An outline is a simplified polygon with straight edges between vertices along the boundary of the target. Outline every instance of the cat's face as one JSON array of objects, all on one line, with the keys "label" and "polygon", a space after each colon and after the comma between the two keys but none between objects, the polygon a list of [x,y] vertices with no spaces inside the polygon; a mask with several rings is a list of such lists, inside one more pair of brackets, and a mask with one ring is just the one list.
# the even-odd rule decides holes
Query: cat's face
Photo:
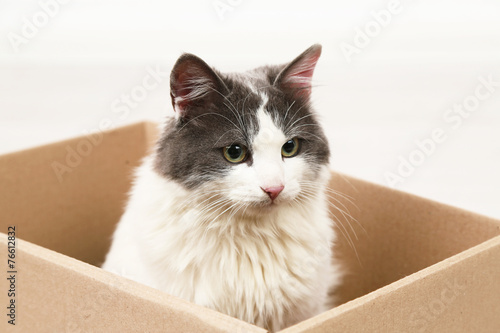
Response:
[{"label": "cat's face", "polygon": [[325,180],[329,156],[327,140],[310,107],[311,77],[322,48],[316,44],[287,65],[259,68],[242,74],[224,74],[214,71],[199,58],[188,54],[181,56],[174,67],[171,77],[171,95],[176,117],[168,122],[158,146],[156,161],[156,168],[159,173],[183,185],[197,197],[206,198],[208,204],[217,200],[222,205],[261,209],[269,209],[310,196]]}]

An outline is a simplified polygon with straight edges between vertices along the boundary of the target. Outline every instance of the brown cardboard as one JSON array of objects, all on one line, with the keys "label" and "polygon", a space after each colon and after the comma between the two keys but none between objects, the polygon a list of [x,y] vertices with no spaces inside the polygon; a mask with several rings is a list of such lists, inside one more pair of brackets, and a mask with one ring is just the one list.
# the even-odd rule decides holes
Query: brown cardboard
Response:
[{"label": "brown cardboard", "polygon": [[[134,167],[138,165],[157,135],[156,124],[140,123],[106,132],[103,137],[81,137],[0,157],[0,232],[6,233],[9,225],[16,225],[17,307],[16,327],[9,326],[4,313],[0,327],[19,332],[130,332],[134,331],[167,332],[266,332],[259,328],[104,271],[97,267],[102,261],[110,243],[110,236],[122,212]],[[338,223],[339,240],[334,250],[348,272],[336,296],[343,304],[334,309],[284,330],[283,332],[454,332],[466,331],[497,332],[500,325],[500,221],[489,218],[342,175],[334,172],[330,187],[343,194],[331,194],[331,202],[346,212],[342,213],[332,208],[332,212],[342,223]],[[1,304],[8,304],[6,278],[0,283]],[[1,261],[6,262],[7,237],[1,233]]]}]

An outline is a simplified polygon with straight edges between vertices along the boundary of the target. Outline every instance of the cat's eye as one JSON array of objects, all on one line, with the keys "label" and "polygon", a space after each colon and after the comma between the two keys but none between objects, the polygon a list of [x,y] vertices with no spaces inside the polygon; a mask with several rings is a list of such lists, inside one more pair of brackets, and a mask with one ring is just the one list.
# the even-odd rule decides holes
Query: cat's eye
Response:
[{"label": "cat's eye", "polygon": [[298,154],[299,148],[299,141],[297,138],[293,138],[293,139],[287,141],[282,147],[282,151],[281,153],[283,157],[293,157]]},{"label": "cat's eye", "polygon": [[244,162],[247,156],[247,149],[244,145],[234,144],[223,148],[224,157],[230,162],[233,163],[239,163]]}]

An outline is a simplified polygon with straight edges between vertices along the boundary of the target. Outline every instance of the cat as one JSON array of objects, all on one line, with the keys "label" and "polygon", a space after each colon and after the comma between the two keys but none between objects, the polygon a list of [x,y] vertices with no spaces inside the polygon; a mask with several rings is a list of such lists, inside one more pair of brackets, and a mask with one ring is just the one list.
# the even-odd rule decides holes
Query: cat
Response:
[{"label": "cat", "polygon": [[115,272],[168,293],[273,331],[279,330],[327,310],[329,289],[338,285],[341,274],[331,255],[335,235],[329,214],[326,190],[329,178],[329,146],[325,135],[311,106],[311,82],[314,70],[321,53],[321,46],[316,43],[288,64],[260,67],[247,72],[227,74],[213,69],[196,55],[182,54],[173,67],[170,79],[171,96],[174,116],[168,119],[154,151],[137,170],[127,207],[114,233],[111,248],[103,265],[104,269]]}]

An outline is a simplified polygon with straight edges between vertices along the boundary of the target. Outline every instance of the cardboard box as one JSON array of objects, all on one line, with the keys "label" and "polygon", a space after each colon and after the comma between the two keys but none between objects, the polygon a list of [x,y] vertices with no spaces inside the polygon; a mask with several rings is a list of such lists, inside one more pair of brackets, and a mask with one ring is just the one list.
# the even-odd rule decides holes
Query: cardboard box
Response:
[{"label": "cardboard box", "polygon": [[[2,277],[0,291],[2,303],[1,331],[29,332],[265,332],[265,330],[104,271],[99,268],[110,244],[110,237],[122,213],[133,170],[151,146],[157,135],[156,124],[140,123],[87,137],[81,137],[0,157],[0,237],[2,266],[7,278],[14,274],[14,281]],[[334,250],[349,272],[337,295],[343,304],[329,311],[281,331],[285,333],[300,332],[500,332],[500,221],[489,218],[339,174],[333,173],[331,188],[342,192],[331,201],[353,217],[332,209],[338,221],[339,242]],[[8,226],[15,226],[14,267],[8,268]],[[10,303],[13,298],[15,302],[15,326],[8,324]],[[8,291],[14,287],[16,297],[8,297]]]}]

